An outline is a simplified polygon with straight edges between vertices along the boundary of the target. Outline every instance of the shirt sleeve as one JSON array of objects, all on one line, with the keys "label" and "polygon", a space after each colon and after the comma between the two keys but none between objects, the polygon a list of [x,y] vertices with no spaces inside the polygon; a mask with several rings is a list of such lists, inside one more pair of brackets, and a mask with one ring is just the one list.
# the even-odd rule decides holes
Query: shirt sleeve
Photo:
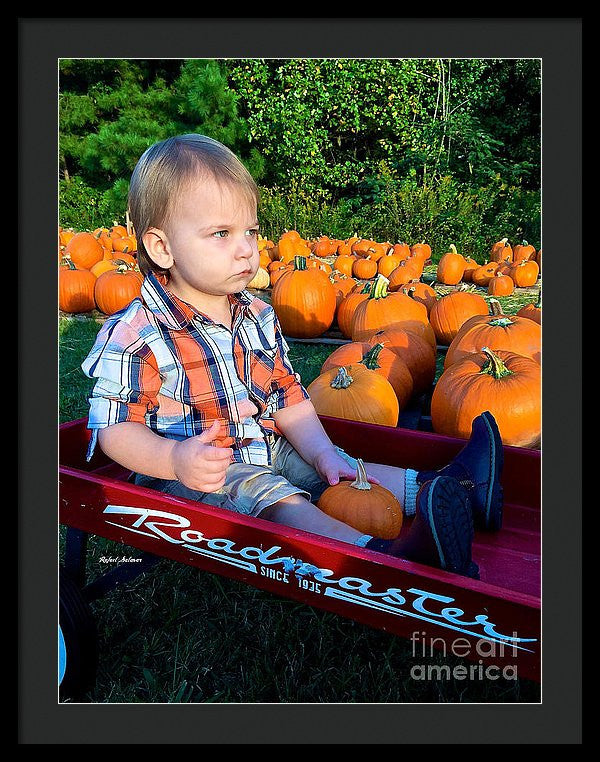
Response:
[{"label": "shirt sleeve", "polygon": [[288,355],[289,347],[283,335],[279,321],[273,312],[275,323],[275,336],[277,349],[270,393],[268,400],[268,407],[273,412],[296,404],[309,398],[309,394],[302,384],[300,375],[294,371]]},{"label": "shirt sleeve", "polygon": [[120,422],[132,422],[147,423],[147,416],[158,411],[158,393],[162,383],[155,358],[149,347],[130,325],[117,322],[111,323],[107,321],[99,333],[93,347],[81,367],[86,376],[96,380],[89,399],[88,427],[92,432],[86,459],[91,460],[96,444],[98,430]]}]

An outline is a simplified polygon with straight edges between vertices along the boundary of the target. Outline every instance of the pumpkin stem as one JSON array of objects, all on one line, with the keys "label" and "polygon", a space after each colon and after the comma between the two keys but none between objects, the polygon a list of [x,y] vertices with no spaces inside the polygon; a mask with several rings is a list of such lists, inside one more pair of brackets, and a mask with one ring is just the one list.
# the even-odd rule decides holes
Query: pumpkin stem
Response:
[{"label": "pumpkin stem", "polygon": [[352,482],[350,486],[356,489],[363,490],[371,490],[371,486],[367,479],[366,470],[363,462],[361,459],[357,459],[357,475],[355,481]]},{"label": "pumpkin stem", "polygon": [[387,287],[389,283],[389,279],[381,274],[379,274],[373,284],[370,288],[370,298],[376,298],[374,299],[385,298],[387,295]]},{"label": "pumpkin stem", "polygon": [[493,326],[506,327],[513,325],[513,321],[509,318],[504,316],[490,321],[489,325]]},{"label": "pumpkin stem", "polygon": [[453,244],[451,244],[450,247],[450,251],[455,254],[459,253],[457,251],[457,250],[456,246]]},{"label": "pumpkin stem", "polygon": [[77,269],[70,256],[65,256],[61,258],[61,266],[68,266],[69,269],[75,270]]},{"label": "pumpkin stem", "polygon": [[338,371],[338,372],[333,380],[330,384],[331,388],[336,389],[346,389],[353,383],[353,379],[346,368],[347,367],[341,366]]},{"label": "pumpkin stem", "polygon": [[490,299],[490,303],[491,315],[498,316],[503,315],[503,311],[500,303],[497,299],[494,298]]},{"label": "pumpkin stem", "polygon": [[360,362],[364,365],[371,370],[375,370],[381,367],[379,364],[378,360],[381,350],[384,349],[384,345],[381,343],[377,343],[365,354]]},{"label": "pumpkin stem", "polygon": [[527,240],[523,239],[522,245],[524,246],[528,246],[529,245]]},{"label": "pumpkin stem", "polygon": [[500,242],[506,247],[508,243],[508,239],[507,237],[502,239],[501,240]]},{"label": "pumpkin stem", "polygon": [[296,255],[294,258],[294,268],[297,270],[306,270],[307,268],[306,258],[304,256]]},{"label": "pumpkin stem", "polygon": [[500,357],[487,347],[483,347],[481,351],[488,357],[488,361],[484,366],[480,372],[480,374],[484,374],[491,375],[496,380],[513,374],[513,372],[508,369]]}]

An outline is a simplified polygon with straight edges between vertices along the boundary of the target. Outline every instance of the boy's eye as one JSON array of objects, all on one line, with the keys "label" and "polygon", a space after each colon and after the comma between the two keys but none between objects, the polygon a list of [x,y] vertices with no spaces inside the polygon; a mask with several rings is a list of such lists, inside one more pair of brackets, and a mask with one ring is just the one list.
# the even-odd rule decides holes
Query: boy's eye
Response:
[{"label": "boy's eye", "polygon": [[254,229],[250,229],[246,232],[251,236],[258,237],[259,232],[258,228]]},{"label": "boy's eye", "polygon": [[227,235],[228,231],[226,230],[219,230],[221,231],[216,231],[213,235],[220,238],[224,238]]}]

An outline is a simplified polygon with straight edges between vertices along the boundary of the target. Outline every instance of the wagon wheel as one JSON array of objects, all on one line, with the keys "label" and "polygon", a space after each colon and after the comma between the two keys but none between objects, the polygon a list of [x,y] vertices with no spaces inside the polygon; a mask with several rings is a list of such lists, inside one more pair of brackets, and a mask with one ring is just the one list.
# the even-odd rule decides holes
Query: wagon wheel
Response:
[{"label": "wagon wheel", "polygon": [[96,673],[98,657],[97,650],[97,634],[95,621],[92,613],[79,588],[61,567],[59,578],[59,691],[61,699],[78,699],[93,685]]}]

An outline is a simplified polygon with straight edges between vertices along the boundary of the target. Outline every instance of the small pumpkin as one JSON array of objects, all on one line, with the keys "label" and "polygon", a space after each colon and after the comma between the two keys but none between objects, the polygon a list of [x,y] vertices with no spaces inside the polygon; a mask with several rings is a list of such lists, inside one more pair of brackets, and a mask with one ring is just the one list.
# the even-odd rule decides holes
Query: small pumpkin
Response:
[{"label": "small pumpkin", "polygon": [[397,293],[388,293],[387,288],[388,279],[379,274],[372,286],[367,299],[359,303],[353,315],[351,334],[354,341],[368,340],[373,332],[397,325],[404,328],[404,321],[419,321],[423,325],[430,325],[426,307],[418,302],[403,294]]},{"label": "small pumpkin", "polygon": [[514,289],[514,283],[511,277],[508,275],[503,274],[497,271],[493,278],[491,278],[488,284],[488,294],[495,296],[507,296],[513,293]]},{"label": "small pumpkin", "polygon": [[492,277],[494,277],[499,266],[499,262],[487,262],[474,269],[471,273],[471,279],[474,284],[481,287],[487,288]]},{"label": "small pumpkin", "polygon": [[490,261],[495,262],[506,261],[513,262],[513,252],[512,248],[508,242],[508,238],[504,238],[497,242],[494,243],[490,251]]},{"label": "small pumpkin", "polygon": [[345,338],[351,338],[352,328],[352,322],[355,310],[360,302],[368,298],[371,288],[369,284],[359,284],[359,289],[354,288],[346,297],[344,297],[337,308],[336,317],[338,327]]},{"label": "small pumpkin", "polygon": [[383,539],[394,539],[399,535],[403,521],[403,511],[402,506],[394,494],[383,486],[369,483],[363,461],[357,458],[357,475],[355,481],[344,480],[327,488],[317,502],[317,507],[326,514],[366,534]]},{"label": "small pumpkin", "polygon": [[408,281],[408,283],[400,289],[400,292],[421,303],[425,306],[429,315],[431,309],[434,303],[437,301],[438,295],[434,288],[418,280]]},{"label": "small pumpkin", "polygon": [[410,248],[411,254],[416,255],[420,257],[424,263],[431,259],[432,251],[431,246],[424,241],[414,244]]},{"label": "small pumpkin", "polygon": [[480,266],[477,262],[468,255],[464,256],[465,262],[465,267],[463,273],[462,280],[465,282],[472,282],[472,272]]},{"label": "small pumpkin", "polygon": [[496,420],[502,441],[506,445],[522,447],[539,447],[541,432],[541,366],[530,358],[513,352],[500,350],[494,351],[485,346],[479,352],[470,353],[444,371],[435,385],[431,402],[431,416],[433,429],[437,433],[464,439],[469,439],[473,419],[485,411],[489,411]]},{"label": "small pumpkin", "polygon": [[264,290],[268,288],[270,284],[270,275],[268,271],[262,267],[259,266],[256,273],[251,281],[248,283],[247,288],[251,288],[255,289]]},{"label": "small pumpkin", "polygon": [[517,312],[517,316],[529,319],[541,325],[541,287],[538,293],[538,298],[536,303],[530,303],[524,306]]},{"label": "small pumpkin", "polygon": [[456,290],[439,298],[432,307],[429,314],[429,318],[437,340],[442,345],[449,345],[456,335],[461,327],[467,320],[475,315],[487,315],[489,311],[488,304],[482,296],[471,292]]},{"label": "small pumpkin", "polygon": [[354,262],[352,269],[352,275],[356,278],[363,280],[372,279],[377,273],[377,262],[371,258],[371,254],[366,256],[357,258]]},{"label": "small pumpkin", "polygon": [[480,351],[482,347],[486,346],[493,350],[502,350],[511,351],[530,358],[539,363],[541,362],[541,330],[539,325],[532,321],[517,315],[503,315],[500,303],[496,299],[492,299],[490,303],[492,315],[476,315],[465,322],[449,346],[444,362],[444,370],[460,360],[468,353]]},{"label": "small pumpkin", "polygon": [[534,259],[536,254],[536,251],[534,246],[530,244],[525,240],[523,240],[522,244],[519,244],[514,247],[513,258],[513,262],[517,264],[522,261]]},{"label": "small pumpkin", "polygon": [[436,371],[436,349],[424,338],[413,331],[395,327],[391,327],[373,334],[367,343],[371,345],[382,344],[387,349],[396,354],[406,365],[412,377],[413,383],[413,394],[417,395],[430,390],[434,380]]},{"label": "small pumpkin", "polygon": [[139,272],[126,265],[121,265],[115,269],[103,273],[95,280],[94,299],[99,310],[105,314],[111,315],[126,307],[133,299],[140,296],[143,278]]},{"label": "small pumpkin", "polygon": [[318,376],[307,388],[309,395],[317,413],[347,420],[352,420],[394,427],[397,425],[399,410],[398,398],[390,382],[381,375],[359,363],[333,368]]},{"label": "small pumpkin", "polygon": [[444,254],[440,259],[437,269],[437,280],[446,285],[457,285],[462,279],[466,263],[463,256],[458,253],[455,245],[451,243],[450,251]]},{"label": "small pumpkin", "polygon": [[95,308],[94,291],[96,280],[95,275],[86,269],[78,269],[70,259],[64,258],[59,269],[58,283],[59,309],[68,313],[79,313],[90,312]]},{"label": "small pumpkin", "polygon": [[88,232],[78,232],[69,241],[65,247],[64,254],[70,258],[77,268],[89,270],[92,266],[103,259],[104,255],[104,251],[101,245],[94,235]]},{"label": "small pumpkin", "polygon": [[301,338],[313,338],[320,335],[329,329],[333,322],[337,304],[335,290],[325,274],[317,270],[307,267],[305,257],[297,256],[294,260],[294,268],[284,272],[274,283],[271,296],[271,303],[279,319],[284,333],[292,337]]},{"label": "small pumpkin", "polygon": [[357,258],[353,255],[348,255],[342,254],[337,256],[333,263],[334,269],[340,271],[348,276],[352,276],[352,271],[353,265]]},{"label": "small pumpkin", "polygon": [[392,248],[388,253],[380,258],[377,263],[377,272],[389,278],[393,270],[403,261],[396,253],[395,255]]},{"label": "small pumpkin", "polygon": [[393,245],[392,250],[392,254],[400,259],[400,261],[407,259],[411,256],[411,248],[406,242],[399,241]]},{"label": "small pumpkin", "polygon": [[511,268],[510,275],[517,287],[530,287],[536,284],[539,274],[539,266],[535,260],[523,260]]},{"label": "small pumpkin", "polygon": [[417,257],[411,257],[401,261],[397,267],[393,270],[389,277],[388,291],[392,292],[399,291],[411,281],[420,279],[423,269],[422,261]]}]

